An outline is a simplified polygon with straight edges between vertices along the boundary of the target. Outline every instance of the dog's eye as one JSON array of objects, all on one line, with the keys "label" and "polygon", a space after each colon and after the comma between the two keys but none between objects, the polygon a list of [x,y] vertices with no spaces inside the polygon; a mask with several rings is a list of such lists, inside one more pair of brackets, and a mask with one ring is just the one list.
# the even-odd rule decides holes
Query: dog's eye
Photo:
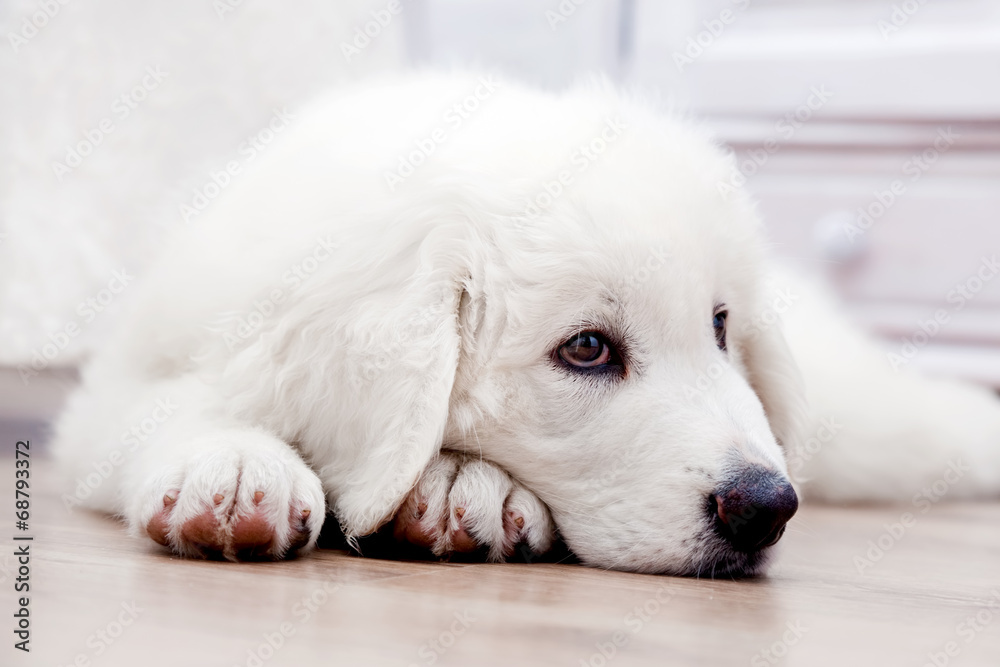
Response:
[{"label": "dog's eye", "polygon": [[615,362],[617,355],[614,349],[604,336],[596,332],[583,332],[561,346],[558,352],[560,358],[570,366],[586,369],[607,366]]},{"label": "dog's eye", "polygon": [[728,314],[726,310],[718,310],[713,317],[713,324],[717,346],[721,351],[726,351],[726,332],[727,318]]}]

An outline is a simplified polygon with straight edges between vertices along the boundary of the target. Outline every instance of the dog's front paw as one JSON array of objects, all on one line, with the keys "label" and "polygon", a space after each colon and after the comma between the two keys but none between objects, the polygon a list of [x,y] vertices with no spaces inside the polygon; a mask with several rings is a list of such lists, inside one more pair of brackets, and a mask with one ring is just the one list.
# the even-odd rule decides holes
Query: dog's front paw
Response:
[{"label": "dog's front paw", "polygon": [[320,479],[288,445],[263,434],[250,431],[203,438],[182,450],[193,453],[167,465],[147,479],[134,501],[128,518],[134,532],[141,533],[184,556],[235,560],[279,559],[298,550],[306,550],[314,545],[325,517],[325,500]]},{"label": "dog's front paw", "polygon": [[518,544],[525,543],[537,554],[546,553],[552,545],[555,529],[549,510],[537,497],[511,478],[505,471],[490,462],[446,452],[438,456],[427,468],[416,486],[407,497],[396,516],[393,529],[396,539],[431,549],[438,556],[454,553],[469,553],[485,548],[491,561],[502,561],[511,555]]}]

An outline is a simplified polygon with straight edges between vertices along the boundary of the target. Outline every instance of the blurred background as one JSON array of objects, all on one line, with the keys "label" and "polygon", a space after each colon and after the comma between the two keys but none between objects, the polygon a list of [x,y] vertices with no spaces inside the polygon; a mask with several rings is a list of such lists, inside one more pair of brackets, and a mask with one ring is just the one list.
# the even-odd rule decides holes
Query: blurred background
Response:
[{"label": "blurred background", "polygon": [[78,365],[103,337],[167,233],[197,220],[246,164],[262,155],[308,99],[336,84],[419,66],[481,65],[557,90],[594,71],[708,125],[738,156],[734,186],[745,183],[757,198],[776,254],[833,286],[859,324],[885,340],[887,364],[966,378],[1000,388],[1000,281],[995,257],[1000,251],[1000,3],[987,0],[346,0],[337,1],[189,0],[150,4],[116,0],[0,0],[0,251],[0,437],[39,437],[75,380]]}]

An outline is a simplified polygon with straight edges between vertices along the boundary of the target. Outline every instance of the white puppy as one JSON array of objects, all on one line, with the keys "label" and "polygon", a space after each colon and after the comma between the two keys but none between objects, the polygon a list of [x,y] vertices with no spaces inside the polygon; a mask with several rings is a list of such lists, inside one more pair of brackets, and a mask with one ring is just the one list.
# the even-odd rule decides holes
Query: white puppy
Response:
[{"label": "white puppy", "polygon": [[[880,422],[881,392],[898,380],[858,367],[874,353],[828,314],[823,305],[801,337],[825,403],[807,411],[800,376],[778,325],[758,325],[768,308],[758,219],[744,194],[719,194],[733,167],[727,157],[690,126],[666,119],[600,85],[553,96],[489,78],[423,75],[406,81],[356,87],[322,101],[184,232],[147,274],[137,306],[89,367],[58,428],[57,449],[79,480],[110,461],[111,478],[83,491],[88,506],[120,513],[132,529],[185,555],[278,558],[313,545],[328,510],[350,538],[369,534],[395,518],[395,536],[442,554],[485,547],[499,561],[521,543],[545,552],[557,531],[586,564],[646,572],[743,575],[759,572],[797,505],[785,458],[795,451],[819,495],[831,498],[907,497],[945,468],[952,448],[981,465],[966,488],[978,494],[1000,489],[1000,411],[985,392],[962,388],[939,390],[963,403],[966,418],[981,422],[955,434],[944,417],[927,417],[928,388],[912,381],[900,389],[939,430],[892,439],[909,417],[904,400]],[[802,448],[810,433],[829,418],[847,426],[819,451]],[[889,454],[871,451],[891,440]]]}]

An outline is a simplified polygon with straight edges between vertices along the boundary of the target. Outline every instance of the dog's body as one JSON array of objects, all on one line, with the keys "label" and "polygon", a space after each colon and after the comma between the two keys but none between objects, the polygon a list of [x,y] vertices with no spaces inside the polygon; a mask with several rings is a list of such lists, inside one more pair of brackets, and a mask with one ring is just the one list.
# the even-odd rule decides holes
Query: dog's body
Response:
[{"label": "dog's body", "polygon": [[[109,459],[115,473],[89,491],[88,506],[121,513],[132,528],[186,555],[278,556],[313,545],[327,506],[350,537],[364,535],[396,517],[396,535],[443,553],[485,546],[499,560],[520,540],[543,552],[552,541],[553,521],[572,549],[589,564],[648,572],[749,574],[759,571],[795,505],[785,456],[803,473],[805,494],[836,500],[908,499],[943,474],[954,456],[971,466],[955,493],[984,494],[1000,491],[1000,407],[985,391],[894,376],[871,346],[804,293],[790,314],[813,405],[807,409],[799,376],[778,324],[759,325],[769,306],[758,221],[742,193],[719,194],[732,165],[699,133],[597,85],[555,97],[482,77],[422,76],[403,82],[349,89],[320,103],[181,235],[146,277],[142,300],[84,374],[84,384],[58,426],[57,449],[78,480]],[[731,520],[734,512],[762,505],[771,517],[749,544]],[[610,352],[604,364],[579,357],[588,344]],[[830,439],[819,429],[837,423]]]}]

